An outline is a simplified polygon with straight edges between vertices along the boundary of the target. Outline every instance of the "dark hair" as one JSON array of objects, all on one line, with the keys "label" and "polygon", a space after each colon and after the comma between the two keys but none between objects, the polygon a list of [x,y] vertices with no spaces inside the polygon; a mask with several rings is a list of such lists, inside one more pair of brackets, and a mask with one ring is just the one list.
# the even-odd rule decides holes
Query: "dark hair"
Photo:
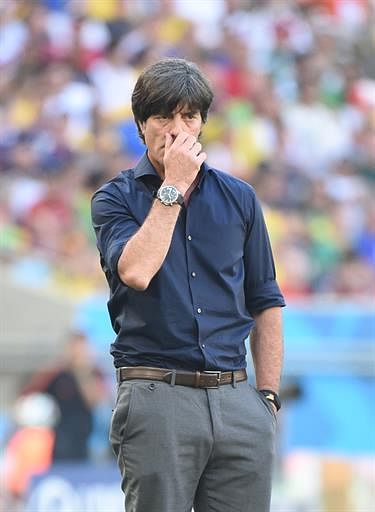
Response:
[{"label": "dark hair", "polygon": [[213,98],[213,93],[208,82],[194,63],[178,58],[164,58],[146,67],[137,80],[132,96],[132,109],[140,138],[145,141],[139,124],[145,122],[151,115],[169,115],[179,106],[185,106],[194,111],[199,111],[203,122],[206,122],[209,108]]}]

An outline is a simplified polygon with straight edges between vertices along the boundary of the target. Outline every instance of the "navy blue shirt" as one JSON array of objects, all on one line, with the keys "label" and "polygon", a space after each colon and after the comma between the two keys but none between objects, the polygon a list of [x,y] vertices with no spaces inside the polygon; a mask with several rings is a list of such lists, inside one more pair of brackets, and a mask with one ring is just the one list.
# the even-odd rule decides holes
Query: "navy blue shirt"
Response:
[{"label": "navy blue shirt", "polygon": [[117,263],[125,245],[144,222],[153,202],[161,180],[145,154],[135,168],[123,172],[100,188],[93,196],[92,217],[102,266],[110,288],[108,307],[113,328],[117,336],[110,349],[116,367],[140,365],[188,370],[236,370],[246,367],[245,341],[254,323],[252,313],[271,307],[285,305],[275,278],[275,270],[270,244],[261,209],[253,188],[245,182],[203,164],[198,184],[191,196],[188,206],[181,209],[165,261],[145,291],[137,291],[125,285],[118,276]]}]

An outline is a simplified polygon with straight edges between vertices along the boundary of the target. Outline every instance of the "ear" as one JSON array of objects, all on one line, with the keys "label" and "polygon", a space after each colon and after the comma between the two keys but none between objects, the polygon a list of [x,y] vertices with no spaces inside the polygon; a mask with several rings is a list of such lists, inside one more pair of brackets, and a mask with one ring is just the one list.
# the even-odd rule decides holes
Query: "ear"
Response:
[{"label": "ear", "polygon": [[145,130],[145,124],[147,123],[143,122],[140,122],[139,125],[140,129],[142,134],[144,134]]}]

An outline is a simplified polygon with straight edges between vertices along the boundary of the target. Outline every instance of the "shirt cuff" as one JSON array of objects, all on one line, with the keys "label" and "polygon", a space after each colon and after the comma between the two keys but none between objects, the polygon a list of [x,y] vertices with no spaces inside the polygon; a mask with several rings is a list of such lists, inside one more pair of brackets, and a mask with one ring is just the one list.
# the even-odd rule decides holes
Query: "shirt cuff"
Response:
[{"label": "shirt cuff", "polygon": [[122,241],[114,244],[109,248],[107,256],[107,263],[110,271],[114,274],[118,275],[118,268],[117,270],[118,261],[121,255],[126,244],[126,242]]},{"label": "shirt cuff", "polygon": [[248,290],[246,296],[247,298],[246,303],[249,312],[252,313],[260,311],[273,307],[285,307],[285,301],[276,280],[270,280],[258,285],[258,287],[254,288],[249,292]]}]

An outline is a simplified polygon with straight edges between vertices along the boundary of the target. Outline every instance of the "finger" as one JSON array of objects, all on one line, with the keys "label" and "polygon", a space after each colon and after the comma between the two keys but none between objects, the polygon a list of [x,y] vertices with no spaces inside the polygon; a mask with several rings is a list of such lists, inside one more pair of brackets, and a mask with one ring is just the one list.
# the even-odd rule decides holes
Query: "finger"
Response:
[{"label": "finger", "polygon": [[203,152],[201,153],[197,156],[197,162],[199,166],[200,167],[204,161],[205,161],[207,157],[206,153]]},{"label": "finger", "polygon": [[202,148],[202,147],[201,143],[197,142],[196,142],[191,149],[191,151],[192,151],[194,155],[198,155],[200,152]]},{"label": "finger", "polygon": [[194,149],[194,145],[197,141],[197,139],[193,136],[195,135],[188,135],[188,136],[181,146],[181,150],[182,149],[189,152],[193,150],[193,153],[194,153],[193,147]]},{"label": "finger", "polygon": [[187,133],[182,131],[175,137],[174,138],[173,143],[175,147],[181,146],[181,145],[185,144],[187,139],[190,137],[192,137]]},{"label": "finger", "polygon": [[188,135],[188,136],[183,144],[185,148],[189,150],[189,151],[192,150],[196,142],[197,142],[196,137],[195,137],[192,135]]},{"label": "finger", "polygon": [[197,138],[193,135],[183,131],[181,131],[174,140],[174,145],[181,148],[186,149],[189,151],[193,148],[194,144],[197,142]]},{"label": "finger", "polygon": [[170,133],[166,133],[165,136],[165,150],[169,149],[173,142],[173,138],[171,134]]}]

